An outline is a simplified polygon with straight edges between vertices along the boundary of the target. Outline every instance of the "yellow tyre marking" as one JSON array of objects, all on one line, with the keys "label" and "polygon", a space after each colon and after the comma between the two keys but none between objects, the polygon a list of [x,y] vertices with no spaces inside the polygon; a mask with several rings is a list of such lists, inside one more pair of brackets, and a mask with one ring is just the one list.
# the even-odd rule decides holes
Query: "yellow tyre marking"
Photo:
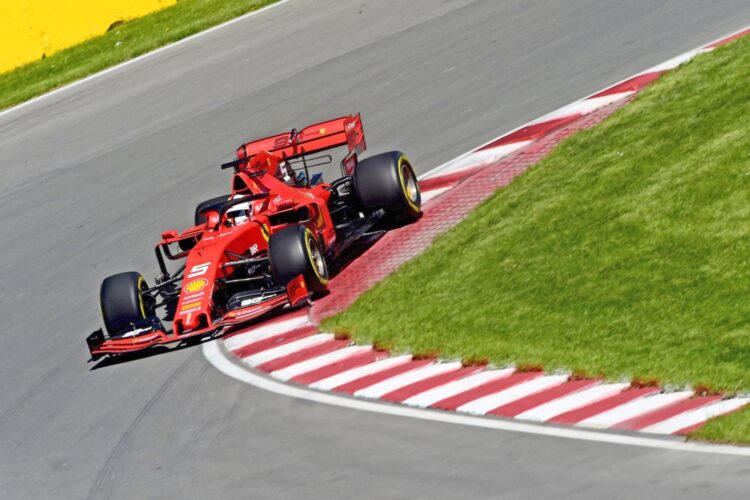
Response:
[{"label": "yellow tyre marking", "polygon": [[[402,164],[405,161],[409,162],[407,156],[403,155],[399,158],[397,167],[398,171],[399,179],[401,188],[405,198],[410,208],[416,212],[420,212],[420,207],[414,203],[409,195],[408,191],[403,174]],[[415,182],[416,188],[416,193],[419,194],[419,190],[418,183]]]},{"label": "yellow tyre marking", "polygon": [[310,230],[306,228],[305,231],[305,243],[307,251],[308,258],[310,262],[314,272],[319,281],[324,285],[328,285],[328,278],[321,276],[318,270],[317,265],[314,261],[313,258],[310,243],[311,240],[314,236]]},{"label": "yellow tyre marking", "polygon": [[145,279],[139,275],[138,280],[137,287],[139,303],[142,316],[145,320],[146,317],[144,301],[141,293],[142,287],[146,287]]}]

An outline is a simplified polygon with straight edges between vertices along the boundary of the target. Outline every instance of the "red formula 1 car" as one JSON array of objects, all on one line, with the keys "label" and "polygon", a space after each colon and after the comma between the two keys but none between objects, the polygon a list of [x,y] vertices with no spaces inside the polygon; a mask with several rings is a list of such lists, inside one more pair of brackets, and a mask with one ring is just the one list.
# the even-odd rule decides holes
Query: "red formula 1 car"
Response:
[{"label": "red formula 1 car", "polygon": [[[252,320],[271,311],[306,304],[311,296],[326,291],[329,277],[328,265],[339,263],[357,241],[383,233],[384,228],[419,218],[421,200],[418,182],[407,157],[402,152],[390,152],[359,160],[366,147],[360,116],[346,116],[244,144],[237,149],[236,160],[221,166],[234,169],[230,194],[205,201],[196,207],[195,226],[182,232],[165,231],[155,249],[161,272],[151,287],[138,272],[126,272],[107,277],[101,285],[100,296],[104,327],[88,336],[87,343],[93,359],[145,349],[157,345],[196,340],[221,334],[227,327]],[[166,259],[185,262],[173,272],[168,271]],[[336,169],[331,154],[342,149],[344,156]],[[336,171],[337,180],[324,182],[325,169]],[[173,321],[170,330],[161,321]]]}]

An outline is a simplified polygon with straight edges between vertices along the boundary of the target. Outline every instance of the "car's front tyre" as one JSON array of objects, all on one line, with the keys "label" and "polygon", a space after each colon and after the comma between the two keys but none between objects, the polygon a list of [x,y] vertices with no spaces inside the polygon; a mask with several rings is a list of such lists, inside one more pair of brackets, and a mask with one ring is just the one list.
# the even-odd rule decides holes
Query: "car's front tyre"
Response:
[{"label": "car's front tyre", "polygon": [[304,278],[308,290],[315,293],[321,293],[327,289],[329,277],[326,261],[319,244],[313,233],[305,225],[292,225],[272,234],[269,239],[268,252],[271,270],[276,282],[284,287],[293,279],[301,274]]},{"label": "car's front tyre", "polygon": [[149,288],[143,276],[136,272],[124,272],[107,277],[102,283],[100,290],[100,299],[102,315],[105,327],[110,337],[115,337],[129,330],[135,322],[141,321],[153,314],[153,302],[150,297],[145,297],[143,292]]}]

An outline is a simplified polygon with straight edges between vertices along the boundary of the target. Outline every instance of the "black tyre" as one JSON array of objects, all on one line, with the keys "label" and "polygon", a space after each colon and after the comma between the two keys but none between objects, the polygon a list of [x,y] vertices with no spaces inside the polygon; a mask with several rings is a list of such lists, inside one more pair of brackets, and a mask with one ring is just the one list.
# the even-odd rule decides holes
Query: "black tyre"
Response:
[{"label": "black tyre", "polygon": [[215,197],[205,201],[197,205],[194,218],[196,226],[205,224],[206,220],[205,212],[213,210],[218,211],[225,202],[229,200],[230,195],[222,195],[224,196]]},{"label": "black tyre", "polygon": [[320,293],[326,290],[329,277],[326,262],[316,238],[310,230],[302,225],[293,225],[285,228],[271,235],[269,241],[269,257],[271,270],[275,279],[280,285],[285,286],[298,275],[303,274],[308,290],[316,293]]},{"label": "black tyre", "polygon": [[406,155],[401,152],[395,151],[373,156],[365,159],[358,163],[355,169],[353,179],[355,192],[362,206],[369,211],[380,209],[385,209],[388,216],[399,219],[416,220],[421,214],[421,196],[417,179]]},{"label": "black tyre", "polygon": [[103,320],[107,331],[112,338],[130,329],[132,323],[144,319],[153,313],[153,304],[148,298],[144,299],[142,292],[148,288],[143,276],[136,272],[125,272],[108,277],[102,283],[100,290],[100,298]]}]

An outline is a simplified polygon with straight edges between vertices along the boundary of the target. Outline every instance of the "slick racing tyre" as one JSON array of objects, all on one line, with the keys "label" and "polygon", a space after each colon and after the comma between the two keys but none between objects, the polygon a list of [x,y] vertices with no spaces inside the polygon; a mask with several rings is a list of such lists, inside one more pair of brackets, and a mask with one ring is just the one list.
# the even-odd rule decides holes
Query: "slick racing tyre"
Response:
[{"label": "slick racing tyre", "polygon": [[320,293],[326,290],[329,277],[325,259],[316,238],[308,228],[302,225],[293,225],[285,228],[271,235],[269,241],[268,252],[272,274],[279,285],[285,286],[294,278],[302,273],[308,290],[315,293]]},{"label": "slick racing tyre", "polygon": [[225,195],[216,197],[206,200],[196,206],[194,218],[196,226],[204,224],[207,221],[205,213],[212,210],[219,211],[224,203],[228,201],[231,195]]},{"label": "slick racing tyre", "polygon": [[142,320],[153,314],[153,302],[150,297],[144,297],[143,293],[148,287],[143,276],[136,272],[125,272],[108,277],[102,283],[100,290],[100,298],[102,314],[105,327],[110,337],[115,337],[129,330],[134,322]]},{"label": "slick racing tyre", "polygon": [[356,165],[353,177],[354,189],[357,197],[364,208],[369,211],[380,209],[385,209],[387,215],[392,218],[410,221],[415,220],[421,215],[421,196],[417,179],[406,155],[397,151],[380,154],[362,160]]}]

